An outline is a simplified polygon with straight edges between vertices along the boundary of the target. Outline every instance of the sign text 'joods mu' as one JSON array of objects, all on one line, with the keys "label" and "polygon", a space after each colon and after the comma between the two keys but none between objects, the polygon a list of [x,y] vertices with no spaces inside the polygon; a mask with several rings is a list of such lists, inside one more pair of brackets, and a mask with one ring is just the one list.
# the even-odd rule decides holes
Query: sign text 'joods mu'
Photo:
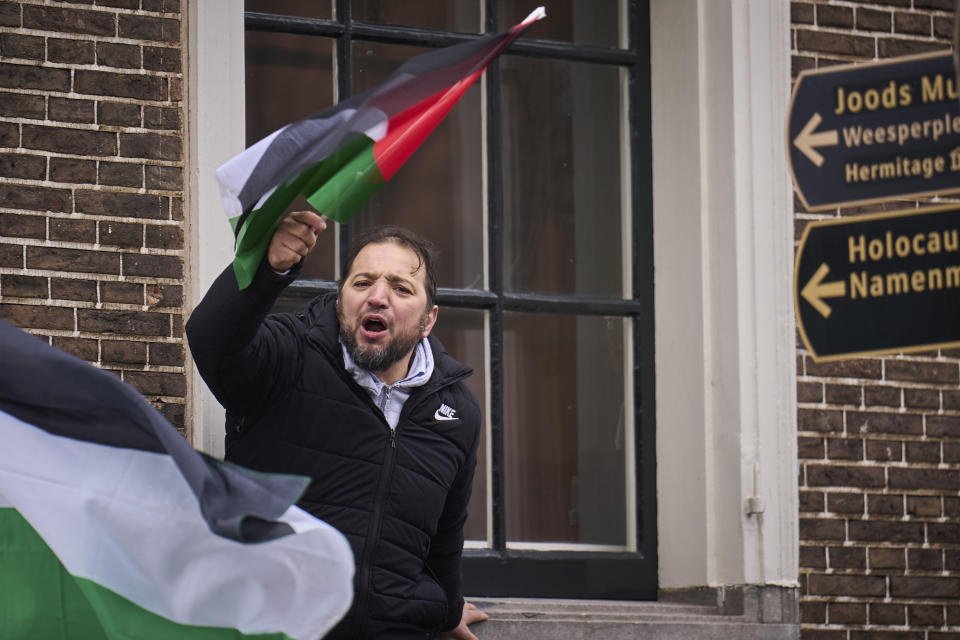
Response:
[{"label": "sign text 'joods mu'", "polygon": [[805,207],[813,211],[855,204],[960,191],[960,106],[951,53],[907,57],[879,63],[838,67],[801,73],[796,82],[788,115],[787,132],[788,155],[797,192]]}]

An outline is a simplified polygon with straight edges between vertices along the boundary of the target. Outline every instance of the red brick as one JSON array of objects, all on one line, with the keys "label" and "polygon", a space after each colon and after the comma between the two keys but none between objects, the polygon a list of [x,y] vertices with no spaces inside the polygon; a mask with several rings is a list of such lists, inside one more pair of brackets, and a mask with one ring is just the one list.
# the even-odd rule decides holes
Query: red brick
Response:
[{"label": "red brick", "polygon": [[165,256],[138,254],[123,254],[123,275],[128,276],[157,277],[170,278],[181,278],[183,274],[183,259],[176,256]]},{"label": "red brick", "polygon": [[143,115],[144,123],[144,127],[153,129],[164,130],[180,130],[182,123],[180,109],[169,107],[145,106]]},{"label": "red brick", "polygon": [[827,494],[827,511],[836,513],[851,514],[864,514],[864,496],[859,493],[840,492]]},{"label": "red brick", "polygon": [[866,550],[862,547],[836,547],[828,547],[828,556],[830,569],[866,569]]},{"label": "red brick", "polygon": [[0,92],[0,116],[29,118],[34,119],[44,119],[46,110],[44,96],[28,94],[20,94],[5,92]]},{"label": "red brick", "polygon": [[858,386],[831,384],[825,385],[826,402],[829,404],[843,404],[860,406],[862,397],[862,388]]},{"label": "red brick", "polygon": [[825,502],[824,493],[819,491],[799,491],[799,504],[801,512],[821,512],[825,510]]},{"label": "red brick", "polygon": [[906,443],[906,458],[907,462],[916,463],[939,463],[941,460],[940,442],[927,442],[911,441]]},{"label": "red brick", "polygon": [[115,155],[117,151],[117,142],[116,135],[109,132],[30,125],[24,125],[22,131],[22,145],[27,148],[82,155]]},{"label": "red brick", "polygon": [[0,244],[0,266],[5,267],[10,267],[19,268],[23,267],[23,247],[18,245]]},{"label": "red brick", "polygon": [[875,49],[874,39],[867,37],[816,31],[804,29],[797,29],[797,48],[803,50],[870,58],[874,57]]},{"label": "red brick", "polygon": [[49,91],[61,91],[66,92],[70,90],[70,70],[58,68],[20,65],[5,63],[0,63],[0,86],[17,89],[33,89]]},{"label": "red brick", "polygon": [[914,0],[914,7],[918,9],[929,9],[953,12],[955,8],[954,0]]},{"label": "red brick", "polygon": [[944,50],[944,44],[932,41],[913,40],[909,40],[890,38],[880,38],[878,41],[878,54],[880,58],[896,57]]},{"label": "red brick", "polygon": [[171,101],[179,101],[183,100],[182,82],[182,78],[178,77],[170,78],[168,99]]},{"label": "red brick", "polygon": [[902,444],[900,441],[888,440],[876,440],[872,439],[866,441],[866,457],[868,460],[885,461],[899,461],[903,459]]},{"label": "red brick", "polygon": [[53,346],[66,352],[88,361],[96,363],[99,359],[99,345],[98,341],[94,339],[53,336]]},{"label": "red brick", "polygon": [[100,102],[98,108],[98,122],[103,125],[124,126],[132,127],[141,125],[141,115],[140,106],[135,104],[112,102]]},{"label": "red brick", "polygon": [[0,26],[8,26],[17,27],[21,26],[21,7],[20,3],[8,2],[0,3]]},{"label": "red brick", "polygon": [[829,630],[810,628],[805,628],[800,629],[800,640],[848,640],[846,630]]},{"label": "red brick", "polygon": [[20,132],[19,125],[14,123],[0,122],[0,147],[20,147]]},{"label": "red brick", "polygon": [[15,184],[0,182],[0,200],[5,208],[35,211],[70,212],[72,208],[71,190]]},{"label": "red brick", "polygon": [[185,396],[186,387],[184,374],[175,373],[155,372],[143,372],[127,371],[124,375],[124,380],[139,390],[142,394],[181,397]]},{"label": "red brick", "polygon": [[825,459],[824,440],[821,438],[798,437],[798,459]]},{"label": "red brick", "polygon": [[164,210],[162,198],[154,195],[130,193],[121,193],[102,191],[77,190],[75,197],[77,211],[90,214],[146,218],[163,218],[168,213]]},{"label": "red brick", "polygon": [[938,572],[942,571],[943,565],[943,552],[939,549],[933,549],[911,548],[907,550],[908,562],[908,566],[911,571],[934,571]]},{"label": "red brick", "polygon": [[182,429],[184,425],[184,405],[177,403],[154,401],[152,403],[170,423],[179,429]]},{"label": "red brick", "polygon": [[170,219],[180,221],[184,220],[183,197],[170,197]]},{"label": "red brick", "polygon": [[960,578],[942,577],[920,577],[890,576],[890,592],[891,597],[920,598],[960,598]]},{"label": "red brick", "polygon": [[72,300],[90,302],[97,302],[96,287],[96,282],[91,280],[83,280],[63,278],[51,278],[50,286],[51,288],[51,297],[60,300]]},{"label": "red brick", "polygon": [[180,137],[149,133],[143,134],[130,134],[120,133],[119,155],[123,157],[150,158],[149,159],[176,161],[180,159],[182,151],[182,141]]},{"label": "red brick", "polygon": [[923,420],[921,416],[912,414],[876,412],[868,412],[846,411],[847,432],[851,434],[885,434],[908,435],[921,435],[923,431]]},{"label": "red brick", "polygon": [[157,366],[184,366],[185,355],[183,346],[175,343],[154,343],[149,343],[149,364]]},{"label": "red brick", "polygon": [[798,402],[818,403],[823,401],[824,394],[823,389],[823,384],[816,382],[799,382],[797,386],[797,398]]},{"label": "red brick", "polygon": [[875,625],[904,625],[906,620],[905,613],[905,606],[901,604],[888,604],[871,602],[869,605],[869,623]]},{"label": "red brick", "polygon": [[960,443],[956,442],[943,442],[943,462],[950,464],[960,463]]},{"label": "red brick", "polygon": [[[812,70],[816,68],[816,58],[808,56],[796,55],[791,57],[791,76],[795,78],[804,71]],[[795,227],[795,239],[799,240],[806,225],[806,221],[798,221]]]},{"label": "red brick", "polygon": [[960,490],[960,470],[917,468],[889,468],[889,486],[892,488]]},{"label": "red brick", "polygon": [[101,301],[109,303],[121,303],[142,305],[144,300],[144,285],[137,283],[123,282],[105,281],[100,283],[100,289]]},{"label": "red brick", "polygon": [[827,458],[834,460],[863,460],[863,441],[860,439],[846,438],[831,438],[827,440]]},{"label": "red brick", "polygon": [[881,11],[865,8],[856,8],[856,25],[858,29],[876,31],[890,32],[892,28],[892,20],[891,13],[887,11]]},{"label": "red brick", "polygon": [[69,39],[52,38],[48,38],[47,45],[47,58],[49,61],[67,64],[94,64],[95,60],[95,51],[94,42]]},{"label": "red brick", "polygon": [[49,120],[56,121],[82,123],[94,123],[95,119],[95,103],[90,100],[81,100],[51,97],[49,100]]},{"label": "red brick", "polygon": [[809,486],[844,487],[884,487],[884,470],[879,467],[872,467],[845,465],[807,465],[807,482]]},{"label": "red brick", "polygon": [[854,541],[873,542],[909,542],[922,543],[924,539],[924,525],[920,523],[876,520],[850,520],[849,525],[849,539]]},{"label": "red brick", "polygon": [[175,226],[169,225],[146,225],[146,245],[147,247],[177,250],[184,248],[184,242],[183,229],[180,225]]},{"label": "red brick", "polygon": [[142,16],[136,16],[121,14],[119,18],[119,36],[128,38],[167,42],[178,42],[181,37],[179,20],[167,18],[158,18]]},{"label": "red brick", "polygon": [[116,36],[116,21],[113,13],[64,8],[29,5],[23,5],[23,27],[62,33],[67,32],[104,36]]},{"label": "red brick", "polygon": [[942,511],[941,504],[941,498],[937,496],[907,496],[907,513],[912,516],[931,517],[939,517]]},{"label": "red brick", "polygon": [[949,523],[928,523],[928,533],[929,541],[934,544],[960,544],[960,527],[954,521]]},{"label": "red brick", "polygon": [[96,46],[96,56],[97,64],[102,66],[133,69],[139,69],[141,66],[141,51],[139,46],[127,44],[99,42]]},{"label": "red brick", "polygon": [[799,566],[803,568],[811,568],[826,569],[827,565],[826,560],[826,549],[822,546],[811,546],[807,544],[802,544],[799,548]]},{"label": "red brick", "polygon": [[884,631],[872,630],[866,631],[852,630],[849,640],[928,640],[923,632],[897,631]]},{"label": "red brick", "polygon": [[60,182],[86,184],[96,184],[96,161],[71,158],[50,157],[50,177],[52,181]]},{"label": "red brick", "polygon": [[901,390],[893,387],[873,386],[866,386],[864,389],[864,404],[867,406],[884,406],[897,408],[901,406]]},{"label": "red brick", "polygon": [[160,190],[179,190],[183,189],[182,173],[180,167],[151,165],[146,165],[145,170],[146,188]]},{"label": "red brick", "polygon": [[898,380],[918,382],[928,382],[946,384],[957,384],[960,380],[960,372],[956,363],[946,363],[910,360],[885,360],[885,377],[890,380]]},{"label": "red brick", "polygon": [[7,297],[34,298],[46,298],[48,295],[48,283],[47,278],[43,277],[8,274],[2,274],[0,277],[0,296]]},{"label": "red brick", "polygon": [[884,577],[878,576],[836,575],[811,574],[808,579],[808,589],[810,594],[817,595],[864,596],[881,597],[885,595],[886,589],[886,581]]},{"label": "red brick", "polygon": [[881,569],[906,569],[905,553],[903,548],[874,547],[868,549],[869,563],[872,570]]},{"label": "red brick", "polygon": [[866,623],[866,604],[860,603],[839,603],[833,602],[828,605],[828,618],[829,624],[859,625]]},{"label": "red brick", "polygon": [[54,247],[28,246],[27,251],[27,268],[75,272],[102,273],[119,274],[120,268],[120,254],[96,251],[92,251]]},{"label": "red brick", "polygon": [[933,23],[933,27],[934,37],[948,39],[952,38],[953,34],[953,19],[948,17],[934,16]]},{"label": "red brick", "polygon": [[56,330],[74,330],[74,310],[70,308],[50,306],[45,304],[37,305],[26,305],[5,303],[0,305],[0,319],[6,320],[12,324],[21,328],[26,328]]},{"label": "red brick", "polygon": [[960,410],[960,390],[943,390],[941,393],[944,410]]},{"label": "red brick", "polygon": [[161,313],[129,311],[107,310],[78,309],[78,322],[80,330],[96,333],[106,333],[122,335],[136,335],[169,337],[170,333],[170,315]]},{"label": "red brick", "polygon": [[938,390],[934,389],[904,389],[904,403],[907,408],[915,408],[939,409],[940,405],[940,394]]},{"label": "red brick", "polygon": [[799,522],[800,539],[806,541],[831,540],[844,540],[846,536],[844,520],[835,519],[813,518],[801,518]]},{"label": "red brick", "polygon": [[902,516],[904,513],[904,504],[903,497],[897,494],[870,494],[867,498],[867,511],[871,516],[880,515],[889,515]]},{"label": "red brick", "polygon": [[[960,570],[960,549],[945,549],[945,570],[955,572]],[[960,605],[958,605],[952,613],[957,615],[957,620],[960,621]],[[948,617],[952,612],[948,610]],[[960,622],[955,623],[960,627]]]},{"label": "red brick", "polygon": [[99,223],[99,243],[110,246],[131,247],[141,247],[143,244],[143,225],[138,224],[101,221]]},{"label": "red brick", "polygon": [[840,378],[860,378],[879,379],[882,375],[882,362],[876,359],[846,360],[834,362],[817,363],[807,356],[805,360],[806,374],[810,376],[818,376]]},{"label": "red brick", "polygon": [[147,304],[151,307],[179,307],[183,305],[182,294],[182,286],[178,285],[160,284],[147,284],[146,293]]},{"label": "red brick", "polygon": [[43,60],[44,45],[43,38],[39,37],[12,33],[0,33],[0,56],[7,58],[16,58],[38,60]]},{"label": "red brick", "polygon": [[149,47],[145,46],[143,49],[143,64],[144,68],[149,70],[176,73],[181,71],[181,56],[179,48],[167,47]]},{"label": "red brick", "polygon": [[926,14],[921,14],[901,12],[897,12],[894,16],[894,29],[896,33],[901,33],[924,36],[930,36],[932,33],[932,21],[930,16]]},{"label": "red brick", "polygon": [[132,98],[146,100],[165,100],[167,96],[166,80],[159,77],[128,73],[121,73],[87,70],[75,70],[75,91],[82,94]]},{"label": "red brick", "polygon": [[819,26],[847,28],[852,28],[853,24],[853,9],[846,7],[820,4],[816,6],[816,19]]},{"label": "red brick", "polygon": [[98,179],[99,183],[104,185],[134,187],[142,187],[143,183],[143,165],[136,163],[125,163],[101,161],[99,164],[99,175]]},{"label": "red brick", "polygon": [[123,341],[103,340],[101,355],[103,363],[124,364],[137,364],[146,365],[147,351],[146,344],[139,341]]},{"label": "red brick", "polygon": [[833,432],[838,433],[843,431],[843,413],[840,411],[822,410],[804,409],[798,409],[798,431],[812,431],[824,433],[829,433]]},{"label": "red brick", "polygon": [[7,213],[0,213],[0,235],[22,238],[41,239],[46,239],[46,218],[41,216],[26,215]]},{"label": "red brick", "polygon": [[139,0],[97,0],[97,4],[101,6],[105,6],[117,8],[121,8],[133,10],[140,9]]},{"label": "red brick", "polygon": [[951,437],[960,437],[960,416],[939,415],[935,416],[926,416],[926,434],[931,437],[940,437],[944,436]]},{"label": "red brick", "polygon": [[800,622],[804,624],[824,624],[826,621],[826,603],[822,602],[800,601]]},{"label": "red brick", "polygon": [[96,225],[95,221],[74,219],[51,218],[49,223],[51,240],[92,244],[96,242]]}]

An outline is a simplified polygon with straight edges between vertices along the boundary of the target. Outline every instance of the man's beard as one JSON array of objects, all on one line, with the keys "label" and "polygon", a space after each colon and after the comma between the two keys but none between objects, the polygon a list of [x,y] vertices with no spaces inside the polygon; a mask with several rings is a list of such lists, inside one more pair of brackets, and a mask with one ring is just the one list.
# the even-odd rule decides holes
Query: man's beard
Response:
[{"label": "man's beard", "polygon": [[420,340],[426,325],[426,315],[421,319],[416,330],[394,336],[381,346],[371,345],[361,347],[354,336],[358,325],[348,328],[342,316],[338,313],[340,330],[340,337],[354,362],[360,367],[373,372],[383,371],[410,354]]}]

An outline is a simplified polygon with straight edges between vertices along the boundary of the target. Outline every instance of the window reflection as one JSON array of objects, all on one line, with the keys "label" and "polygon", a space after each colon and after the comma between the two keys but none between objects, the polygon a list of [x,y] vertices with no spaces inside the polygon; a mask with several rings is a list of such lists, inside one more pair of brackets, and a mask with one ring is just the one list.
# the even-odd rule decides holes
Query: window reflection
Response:
[{"label": "window reflection", "polygon": [[583,543],[626,546],[626,461],[629,455],[625,437],[623,333],[627,319],[528,313],[504,313],[504,463],[507,541]]},{"label": "window reflection", "polygon": [[244,9],[246,11],[277,14],[290,16],[323,19],[330,20],[333,14],[333,0],[245,0]]},{"label": "window reflection", "polygon": [[503,126],[504,242],[504,284],[507,291],[612,297],[623,296],[621,170],[621,75],[616,67],[508,56],[501,59]]},{"label": "window reflection", "polygon": [[547,19],[540,22],[528,32],[530,38],[559,41],[613,48],[621,47],[619,23],[623,0],[552,0],[545,2],[538,0],[498,0],[500,31],[520,22],[537,6],[546,5]]},{"label": "window reflection", "polygon": [[417,0],[417,2],[401,2],[397,0],[352,0],[351,5],[352,19],[361,22],[386,25],[396,25],[470,33],[479,33],[481,29],[481,2],[477,0]]}]

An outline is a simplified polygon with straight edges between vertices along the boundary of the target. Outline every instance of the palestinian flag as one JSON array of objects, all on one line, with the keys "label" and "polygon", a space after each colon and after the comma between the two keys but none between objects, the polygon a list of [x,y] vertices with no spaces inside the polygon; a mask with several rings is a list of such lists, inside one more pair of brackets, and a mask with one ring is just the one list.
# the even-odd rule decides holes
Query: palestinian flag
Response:
[{"label": "palestinian flag", "polygon": [[241,290],[248,286],[261,261],[280,217],[296,196],[301,194],[323,215],[338,222],[347,223],[371,195],[396,172],[484,70],[528,26],[546,15],[542,6],[505,33],[488,35],[462,44],[432,51],[406,61],[384,84],[274,132],[218,168],[216,172],[222,201],[236,237],[234,268]]},{"label": "palestinian flag", "polygon": [[353,559],[347,542],[336,530],[292,505],[307,484],[304,478],[253,473],[203,457],[133,389],[111,375],[52,347],[0,320],[0,442],[0,638],[79,640],[317,639],[330,629],[348,609],[352,598]]}]

